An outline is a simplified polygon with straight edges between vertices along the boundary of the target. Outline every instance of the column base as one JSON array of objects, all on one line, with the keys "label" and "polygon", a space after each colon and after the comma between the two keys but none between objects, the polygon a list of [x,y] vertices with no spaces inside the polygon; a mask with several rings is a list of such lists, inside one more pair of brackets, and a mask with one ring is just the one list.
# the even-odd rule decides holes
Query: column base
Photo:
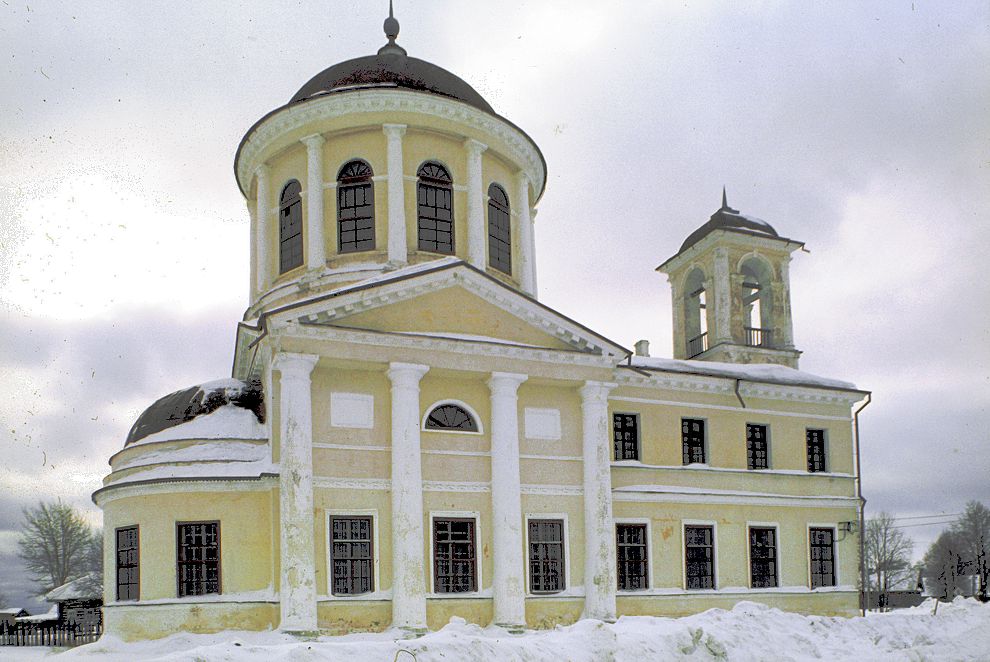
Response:
[{"label": "column base", "polygon": [[528,629],[525,623],[521,624],[517,623],[498,623],[492,622],[497,627],[503,628],[511,634],[522,634]]},{"label": "column base", "polygon": [[319,629],[310,630],[298,629],[293,629],[289,628],[285,629],[280,628],[279,632],[289,635],[304,641],[313,641],[317,639],[322,635]]},{"label": "column base", "polygon": [[400,626],[394,628],[402,634],[401,639],[413,639],[421,637],[429,633],[428,627]]}]

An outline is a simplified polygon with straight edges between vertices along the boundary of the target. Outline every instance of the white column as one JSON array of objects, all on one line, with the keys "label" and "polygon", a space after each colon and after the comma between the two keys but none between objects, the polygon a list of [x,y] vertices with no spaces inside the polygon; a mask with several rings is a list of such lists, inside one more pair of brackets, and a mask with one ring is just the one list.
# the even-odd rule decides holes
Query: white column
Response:
[{"label": "white column", "polygon": [[488,146],[474,139],[467,139],[464,143],[467,159],[467,198],[468,220],[468,262],[479,269],[484,270],[486,265],[486,249],[485,245],[486,231],[486,225],[484,215],[484,192],[482,186],[482,161],[481,156]]},{"label": "white column", "polygon": [[426,615],[424,549],[424,537],[420,427],[419,381],[430,368],[424,365],[391,362],[387,374],[391,382],[391,441],[392,447],[391,470],[392,516],[392,626],[414,630],[426,630]]},{"label": "white column", "polygon": [[491,392],[491,433],[493,540],[493,621],[496,625],[512,628],[525,627],[525,557],[523,551],[523,541],[518,432],[519,427],[517,389],[527,379],[527,375],[498,372],[493,372],[487,383]]},{"label": "white column", "polygon": [[779,315],[779,320],[777,324],[780,330],[781,336],[779,342],[779,346],[787,349],[794,349],[793,326],[791,306],[789,271],[790,255],[780,261],[781,284],[780,282],[781,294],[779,298],[779,313],[775,310],[772,311],[775,316]]},{"label": "white column", "polygon": [[312,632],[317,630],[317,606],[316,597],[313,494],[311,373],[319,358],[315,355],[288,353],[277,353],[272,368],[280,372],[279,414],[280,516],[280,591],[281,631]]},{"label": "white column", "polygon": [[258,216],[256,210],[256,205],[251,201],[246,201],[246,205],[249,213],[250,222],[249,233],[249,259],[250,263],[249,268],[249,299],[248,306],[252,305],[260,293],[257,288],[258,280],[257,272],[258,264],[257,254],[258,248]]},{"label": "white column", "polygon": [[583,617],[604,620],[614,620],[616,616],[616,542],[612,512],[610,460],[610,430],[607,401],[608,393],[616,384],[587,381],[580,391],[582,397],[585,542],[585,606]]},{"label": "white column", "polygon": [[322,150],[325,140],[322,135],[314,134],[301,139],[307,149],[307,189],[306,193],[307,215],[307,269],[312,270],[322,270],[326,265],[323,188],[323,154]]},{"label": "white column", "polygon": [[268,235],[271,211],[270,212],[269,168],[263,164],[256,169],[256,214],[257,218],[255,239],[256,285],[259,295],[264,293],[268,285],[270,276]]},{"label": "white column", "polygon": [[732,342],[731,327],[731,301],[729,263],[728,249],[724,247],[717,247],[714,252],[714,272],[712,277],[713,299],[710,305],[714,306],[715,321],[714,338],[710,338],[709,347],[724,342],[728,343]]},{"label": "white column", "polygon": [[518,244],[520,253],[517,258],[518,268],[518,276],[523,291],[532,296],[536,297],[535,248],[533,223],[530,211],[529,186],[529,179],[525,172],[521,171],[517,174],[515,204],[517,212],[519,230],[520,234]]},{"label": "white column", "polygon": [[404,198],[403,157],[402,150],[402,138],[406,129],[406,125],[396,124],[383,124],[383,130],[387,138],[388,216],[388,258],[390,262],[404,265],[407,261],[407,243]]},{"label": "white column", "polygon": [[684,314],[685,303],[683,299],[683,290],[680,284],[680,280],[676,282],[672,276],[668,275],[668,280],[671,286],[672,308],[673,338],[673,355],[675,359],[682,359],[686,358],[686,340],[687,342]]}]

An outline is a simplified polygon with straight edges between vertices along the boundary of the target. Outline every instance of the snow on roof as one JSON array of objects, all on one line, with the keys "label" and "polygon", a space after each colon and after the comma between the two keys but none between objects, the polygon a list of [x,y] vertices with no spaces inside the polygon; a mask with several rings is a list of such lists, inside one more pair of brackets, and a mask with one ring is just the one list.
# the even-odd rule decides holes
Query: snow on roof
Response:
[{"label": "snow on roof", "polygon": [[770,364],[741,364],[707,361],[680,360],[657,357],[632,356],[631,363],[633,367],[671,372],[695,374],[753,381],[850,390],[856,390],[852,383],[819,376],[785,366]]},{"label": "snow on roof", "polygon": [[102,599],[102,580],[96,573],[89,573],[66,583],[49,591],[45,596],[45,600],[51,602],[57,602],[69,600],[83,600]]},{"label": "snow on roof", "polygon": [[130,483],[153,480],[186,479],[241,478],[256,478],[264,474],[278,474],[278,466],[266,459],[245,461],[237,460],[200,462],[191,464],[159,464],[144,468],[138,467],[136,471],[119,478],[115,478],[106,486],[116,486]]},{"label": "snow on roof", "polygon": [[44,622],[58,619],[58,608],[55,604],[47,613],[20,617],[16,618],[16,622],[27,623],[33,623]]},{"label": "snow on roof", "polygon": [[198,416],[188,421],[146,436],[132,443],[131,446],[155,442],[191,439],[267,439],[267,432],[265,426],[259,422],[253,411],[228,403],[210,413]]},{"label": "snow on roof", "polygon": [[157,464],[169,463],[214,462],[222,461],[249,462],[267,459],[269,454],[267,443],[255,441],[214,441],[198,443],[180,448],[157,448],[145,451],[126,460],[114,462],[114,471]]},{"label": "snow on roof", "polygon": [[15,607],[13,608],[6,608],[0,609],[0,615],[12,615],[16,616],[24,612],[26,615],[27,613],[25,609]]}]

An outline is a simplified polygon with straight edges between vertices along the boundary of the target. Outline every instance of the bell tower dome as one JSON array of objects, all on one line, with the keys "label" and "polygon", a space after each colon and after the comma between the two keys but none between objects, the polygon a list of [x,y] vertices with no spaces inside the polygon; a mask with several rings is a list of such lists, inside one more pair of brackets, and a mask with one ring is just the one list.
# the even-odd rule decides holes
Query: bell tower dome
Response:
[{"label": "bell tower dome", "polygon": [[672,287],[674,358],[741,363],[771,363],[797,368],[800,352],[794,348],[790,300],[789,267],[792,252],[804,246],[803,242],[781,237],[771,225],[760,219],[745,215],[729,206],[723,189],[722,205],[708,221],[688,236],[677,253],[658,267],[657,271],[667,275]]},{"label": "bell tower dome", "polygon": [[387,43],[375,53],[338,63],[311,77],[287,103],[266,114],[249,129],[239,145],[233,170],[251,215],[251,284],[246,320],[264,312],[401,269],[440,260],[461,261],[530,296],[536,297],[534,208],[546,184],[546,164],[538,146],[522,129],[496,113],[490,104],[464,80],[437,65],[410,56],[397,41],[400,25],[391,12],[383,25]]}]

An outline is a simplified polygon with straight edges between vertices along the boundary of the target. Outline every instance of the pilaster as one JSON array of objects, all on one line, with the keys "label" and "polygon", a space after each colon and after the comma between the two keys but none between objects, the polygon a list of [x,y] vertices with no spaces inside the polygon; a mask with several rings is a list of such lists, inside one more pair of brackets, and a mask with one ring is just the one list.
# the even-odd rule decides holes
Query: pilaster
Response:
[{"label": "pilaster", "polygon": [[731,286],[728,249],[724,247],[719,247],[714,250],[713,272],[712,279],[714,315],[715,319],[714,337],[709,344],[710,348],[719,343],[732,343],[731,326],[731,295],[730,290]]},{"label": "pilaster", "polygon": [[307,191],[306,198],[308,226],[307,231],[307,269],[312,270],[322,270],[326,265],[323,187],[323,147],[325,140],[320,134],[314,134],[301,139],[307,150]]},{"label": "pilaster", "polygon": [[482,180],[482,154],[488,147],[484,144],[474,139],[469,138],[464,142],[467,164],[468,254],[468,262],[479,269],[484,270],[486,265],[485,231],[486,227],[484,216],[484,194]]},{"label": "pilaster", "polygon": [[387,141],[388,236],[387,248],[389,261],[399,265],[404,265],[407,261],[407,244],[405,214],[402,138],[406,130],[406,125],[398,124],[384,124],[383,128]]},{"label": "pilaster", "polygon": [[518,277],[523,291],[534,298],[537,296],[536,285],[535,258],[535,245],[534,228],[529,197],[530,182],[528,177],[524,171],[520,171],[516,176],[515,199],[520,237],[519,242],[519,273]]},{"label": "pilaster", "polygon": [[391,426],[392,566],[392,626],[417,631],[426,629],[425,569],[423,554],[424,535],[420,425],[420,381],[429,368],[424,365],[392,362],[386,372],[391,382]]},{"label": "pilaster", "polygon": [[[789,271],[790,255],[779,262],[780,276],[780,290],[778,311],[780,342],[779,346],[784,349],[794,350],[793,323],[792,316]],[[775,304],[777,303],[775,296]]]},{"label": "pilaster", "polygon": [[519,431],[517,387],[527,379],[526,375],[513,373],[493,372],[487,383],[491,392],[491,426],[493,545],[493,622],[497,625],[513,629],[525,628],[525,558],[523,552],[523,541],[518,432]]},{"label": "pilaster", "polygon": [[269,169],[267,165],[261,163],[256,170],[256,233],[254,237],[255,247],[256,280],[255,285],[259,295],[264,293],[270,281],[269,252],[268,242],[271,207],[269,184]]},{"label": "pilaster", "polygon": [[311,373],[319,358],[315,355],[288,353],[277,353],[274,358],[272,369],[280,372],[279,412],[280,518],[280,631],[313,632],[317,630],[317,604],[316,600],[313,492]]},{"label": "pilaster", "polygon": [[580,391],[582,400],[584,518],[585,522],[585,606],[583,617],[609,621],[616,619],[616,543],[612,511],[610,460],[610,426],[608,418],[608,394],[617,384],[587,381]]}]

